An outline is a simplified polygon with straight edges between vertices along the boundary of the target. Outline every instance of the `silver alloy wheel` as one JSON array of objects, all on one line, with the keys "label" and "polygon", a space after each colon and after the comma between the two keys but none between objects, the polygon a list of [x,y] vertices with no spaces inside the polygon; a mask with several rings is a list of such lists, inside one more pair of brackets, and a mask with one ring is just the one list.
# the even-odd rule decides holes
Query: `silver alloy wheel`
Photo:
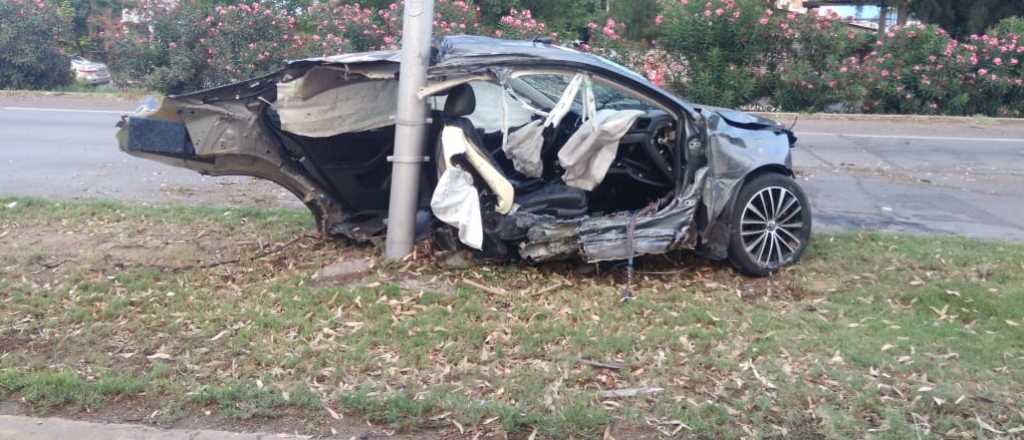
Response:
[{"label": "silver alloy wheel", "polygon": [[800,232],[804,226],[804,210],[798,198],[788,189],[778,186],[770,186],[762,189],[748,200],[741,217],[740,233],[744,248],[754,261],[767,268],[777,268],[792,261],[802,246]]}]

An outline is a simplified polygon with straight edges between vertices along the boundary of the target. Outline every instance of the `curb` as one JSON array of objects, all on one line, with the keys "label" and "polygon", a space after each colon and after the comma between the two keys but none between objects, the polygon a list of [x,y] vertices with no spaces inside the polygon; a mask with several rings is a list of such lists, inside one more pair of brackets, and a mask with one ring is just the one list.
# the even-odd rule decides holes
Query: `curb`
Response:
[{"label": "curb", "polygon": [[52,418],[38,418],[0,415],[0,440],[59,440],[66,439],[89,440],[136,440],[140,439],[155,440],[263,440],[272,439],[295,440],[305,440],[311,437],[280,434],[252,433],[235,433],[207,430],[168,430],[139,425],[93,423]]},{"label": "curb", "polygon": [[787,125],[794,120],[821,120],[844,121],[889,122],[914,122],[959,123],[992,122],[1024,124],[1024,118],[1015,118],[976,116],[940,116],[905,114],[853,114],[831,113],[805,113],[783,112],[747,112],[749,113],[765,117]]}]

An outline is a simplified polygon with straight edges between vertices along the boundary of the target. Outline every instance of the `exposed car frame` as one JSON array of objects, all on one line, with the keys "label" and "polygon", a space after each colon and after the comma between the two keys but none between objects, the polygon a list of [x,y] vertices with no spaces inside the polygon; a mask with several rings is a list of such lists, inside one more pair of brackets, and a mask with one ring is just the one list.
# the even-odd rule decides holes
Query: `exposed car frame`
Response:
[{"label": "exposed car frame", "polygon": [[[764,276],[798,260],[810,238],[810,206],[793,176],[790,150],[797,140],[791,131],[774,121],[741,112],[692,104],[657,87],[635,72],[599,57],[539,41],[511,41],[460,35],[436,42],[426,87],[420,97],[443,95],[470,81],[489,80],[508,88],[518,71],[546,71],[581,74],[641,96],[663,111],[674,124],[675,136],[662,154],[664,161],[649,169],[662,170],[666,191],[646,206],[601,211],[585,210],[570,216],[554,214],[541,203],[536,210],[516,203],[514,209],[493,209],[495,192],[479,184],[482,176],[468,164],[480,187],[486,241],[481,254],[501,258],[521,258],[536,262],[579,256],[588,261],[618,260],[682,249],[697,249],[713,259],[729,259],[744,273]],[[188,94],[167,97],[158,108],[122,118],[118,135],[120,148],[129,154],[212,175],[247,175],[271,180],[292,192],[310,209],[325,234],[363,241],[379,238],[385,229],[391,146],[387,142],[395,121],[382,121],[374,111],[358,112],[359,102],[330,101],[330,94],[348,90],[343,96],[359,96],[363,103],[372,102],[372,92],[386,97],[398,74],[399,52],[383,51],[292,61],[281,70],[259,78]],[[444,161],[439,134],[459,117],[436,110],[430,121],[428,149],[421,186],[417,232],[451,248],[460,247],[456,229],[439,221],[429,207]],[[559,177],[548,175],[540,180],[553,184]],[[503,174],[516,173],[505,166]],[[632,170],[640,181],[642,173]]]}]

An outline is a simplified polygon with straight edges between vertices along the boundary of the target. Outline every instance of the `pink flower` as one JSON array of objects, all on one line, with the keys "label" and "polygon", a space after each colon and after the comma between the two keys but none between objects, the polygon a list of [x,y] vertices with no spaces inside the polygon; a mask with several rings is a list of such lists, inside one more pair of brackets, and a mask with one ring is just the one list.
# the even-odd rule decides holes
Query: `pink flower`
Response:
[{"label": "pink flower", "polygon": [[704,16],[706,17],[710,17],[712,15],[712,11],[710,10],[705,10],[704,12]]},{"label": "pink flower", "polygon": [[661,15],[657,15],[655,18],[655,25],[657,26],[661,26],[664,20],[664,17]]},{"label": "pink flower", "polygon": [[762,25],[766,25],[769,23],[769,19],[765,17],[763,17],[757,22]]},{"label": "pink flower", "polygon": [[981,76],[984,76],[988,74],[988,70],[983,68],[981,69],[979,69],[977,73]]},{"label": "pink flower", "polygon": [[1000,66],[1003,64],[1003,60],[1000,58],[995,58],[993,61],[993,62],[996,66]]},{"label": "pink flower", "polygon": [[715,14],[718,16],[722,16],[725,12],[725,10],[721,8],[719,8],[715,10]]},{"label": "pink flower", "polygon": [[887,69],[883,69],[881,72],[881,76],[884,78],[885,78],[889,77],[890,73]]}]

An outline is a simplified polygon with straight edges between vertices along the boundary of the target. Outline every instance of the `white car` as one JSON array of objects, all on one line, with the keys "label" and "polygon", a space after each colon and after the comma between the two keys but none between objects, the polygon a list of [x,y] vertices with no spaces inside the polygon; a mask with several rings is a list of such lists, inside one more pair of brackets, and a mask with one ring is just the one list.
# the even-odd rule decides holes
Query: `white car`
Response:
[{"label": "white car", "polygon": [[107,64],[91,61],[81,57],[76,57],[71,60],[71,68],[75,74],[76,81],[91,85],[99,85],[109,83],[111,79],[110,73]]}]

